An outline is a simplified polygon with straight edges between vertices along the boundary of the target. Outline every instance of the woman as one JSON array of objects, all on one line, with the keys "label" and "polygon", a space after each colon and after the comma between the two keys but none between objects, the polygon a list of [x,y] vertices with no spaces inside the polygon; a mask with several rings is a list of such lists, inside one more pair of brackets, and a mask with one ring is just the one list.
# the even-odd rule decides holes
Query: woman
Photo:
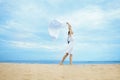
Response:
[{"label": "woman", "polygon": [[72,64],[72,53],[71,53],[73,49],[73,44],[74,40],[73,39],[73,34],[72,27],[67,21],[66,23],[68,26],[68,37],[67,41],[68,45],[66,53],[63,57],[61,63],[60,61],[60,65],[62,65],[67,56],[70,55],[69,60],[70,58],[70,64]]}]

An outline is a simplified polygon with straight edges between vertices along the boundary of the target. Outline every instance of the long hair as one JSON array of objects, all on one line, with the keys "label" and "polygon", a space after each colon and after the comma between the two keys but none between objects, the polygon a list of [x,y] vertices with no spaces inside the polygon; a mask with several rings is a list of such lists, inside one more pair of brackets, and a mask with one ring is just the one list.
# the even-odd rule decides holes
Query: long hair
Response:
[{"label": "long hair", "polygon": [[68,31],[68,35],[70,35],[70,31]]}]

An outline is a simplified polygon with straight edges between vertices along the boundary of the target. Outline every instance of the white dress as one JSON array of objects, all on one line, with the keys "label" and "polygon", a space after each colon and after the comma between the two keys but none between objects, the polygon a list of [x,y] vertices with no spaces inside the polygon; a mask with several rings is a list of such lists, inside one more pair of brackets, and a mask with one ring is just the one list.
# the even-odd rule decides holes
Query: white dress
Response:
[{"label": "white dress", "polygon": [[70,43],[68,43],[66,52],[70,54],[72,54],[74,43],[73,35],[69,36],[71,35],[68,35],[68,42]]}]

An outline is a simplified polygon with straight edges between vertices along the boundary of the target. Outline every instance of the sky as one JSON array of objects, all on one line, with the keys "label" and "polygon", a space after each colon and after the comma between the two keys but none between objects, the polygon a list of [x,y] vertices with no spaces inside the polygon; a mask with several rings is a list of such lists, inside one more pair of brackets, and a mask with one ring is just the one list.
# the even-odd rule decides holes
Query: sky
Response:
[{"label": "sky", "polygon": [[[0,61],[9,60],[61,60],[61,59],[65,53],[65,51],[67,43],[66,41],[67,37],[67,31],[66,27],[63,29],[61,31],[58,39],[54,39],[50,37],[48,30],[49,25],[51,21],[55,19],[61,21],[64,26],[68,26],[64,24],[67,22],[71,23],[74,33],[74,44],[73,57],[73,61],[120,61],[120,4],[119,6],[120,0],[0,0]],[[69,59],[68,57],[67,60]]]}]

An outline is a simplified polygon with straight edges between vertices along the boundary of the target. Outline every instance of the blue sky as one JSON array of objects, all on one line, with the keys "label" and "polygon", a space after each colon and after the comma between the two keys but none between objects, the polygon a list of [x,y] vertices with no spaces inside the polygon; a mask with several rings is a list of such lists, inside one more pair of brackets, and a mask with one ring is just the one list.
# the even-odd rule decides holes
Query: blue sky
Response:
[{"label": "blue sky", "polygon": [[73,53],[73,60],[76,61],[76,60],[83,61],[120,61],[120,4],[119,6],[120,0],[75,0],[77,1],[71,0],[0,0],[0,61],[5,60],[61,60],[65,52],[66,44],[66,29],[62,29],[60,37],[56,40],[52,39],[49,35],[48,31],[48,27],[50,23],[51,20],[56,19],[60,21],[61,21],[64,25],[66,21],[70,22],[72,26],[74,31],[75,45]]}]

